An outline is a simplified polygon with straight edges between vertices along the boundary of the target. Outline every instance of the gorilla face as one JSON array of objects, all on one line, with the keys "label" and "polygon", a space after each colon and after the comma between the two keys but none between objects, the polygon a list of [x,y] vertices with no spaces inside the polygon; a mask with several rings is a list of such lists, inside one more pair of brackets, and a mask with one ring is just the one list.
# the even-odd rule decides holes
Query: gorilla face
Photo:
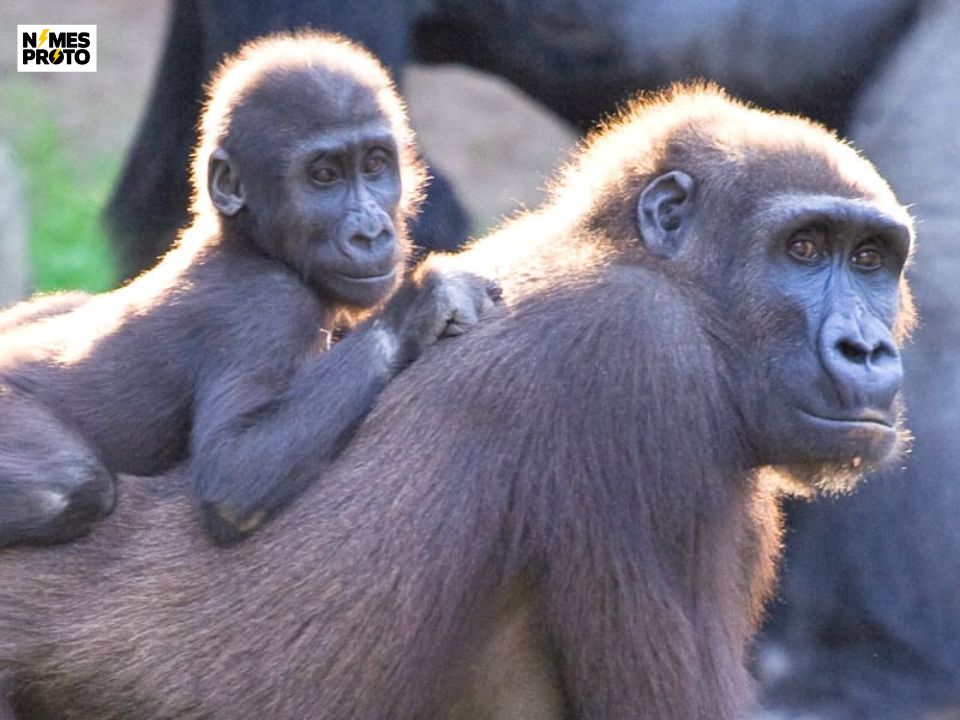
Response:
[{"label": "gorilla face", "polygon": [[339,306],[366,309],[379,304],[395,287],[407,250],[405,239],[398,237],[397,209],[402,195],[397,144],[386,121],[377,118],[366,122],[320,129],[297,139],[285,153],[275,153],[275,167],[251,172],[240,156],[231,170],[243,179],[243,209],[253,220],[249,223],[255,244],[282,259],[326,300]]},{"label": "gorilla face", "polygon": [[886,208],[877,201],[823,196],[791,196],[773,198],[765,207],[766,222],[761,225],[757,243],[764,251],[765,270],[757,275],[758,288],[752,295],[763,298],[767,314],[778,319],[766,336],[766,360],[755,382],[768,384],[769,397],[760,405],[757,426],[763,456],[768,462],[789,464],[799,459],[857,465],[883,462],[897,446],[902,366],[894,330],[900,307],[900,282],[910,246],[909,222],[900,208]]},{"label": "gorilla face", "polygon": [[637,222],[647,249],[669,260],[676,270],[708,289],[719,315],[735,318],[736,356],[731,372],[750,431],[757,464],[818,468],[812,478],[849,475],[824,466],[848,466],[858,471],[891,458],[898,446],[902,369],[895,328],[901,309],[902,276],[911,245],[910,220],[903,208],[883,195],[849,197],[777,188],[777,180],[753,180],[767,192],[755,202],[730,201],[719,213],[736,221],[723,231],[701,213],[718,211],[717,198],[685,171],[674,171],[658,176],[645,187],[639,201]]}]

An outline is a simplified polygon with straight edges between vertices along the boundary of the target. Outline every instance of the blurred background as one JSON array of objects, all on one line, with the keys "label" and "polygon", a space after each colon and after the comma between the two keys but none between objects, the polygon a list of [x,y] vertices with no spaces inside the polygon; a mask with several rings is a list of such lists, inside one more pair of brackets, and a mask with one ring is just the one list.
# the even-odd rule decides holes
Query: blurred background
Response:
[{"label": "blurred background", "polygon": [[[11,46],[0,54],[0,307],[35,290],[74,288],[102,291],[149,265],[185,220],[186,167],[201,83],[221,54],[260,32],[306,24],[347,32],[381,56],[398,77],[436,183],[414,237],[426,247],[451,247],[497,223],[502,216],[538,202],[545,180],[587,128],[634,93],[695,76],[715,80],[738,96],[770,108],[810,115],[846,136],[875,163],[916,217],[920,243],[911,271],[922,322],[905,354],[908,422],[917,440],[904,467],[871,479],[850,497],[788,503],[787,548],[780,590],[754,654],[765,720],[960,720],[960,173],[960,2],[956,0],[537,0],[175,0],[136,3],[128,0],[8,0],[0,5],[0,34]],[[98,72],[91,74],[16,74],[12,39],[17,24],[98,24]]]}]

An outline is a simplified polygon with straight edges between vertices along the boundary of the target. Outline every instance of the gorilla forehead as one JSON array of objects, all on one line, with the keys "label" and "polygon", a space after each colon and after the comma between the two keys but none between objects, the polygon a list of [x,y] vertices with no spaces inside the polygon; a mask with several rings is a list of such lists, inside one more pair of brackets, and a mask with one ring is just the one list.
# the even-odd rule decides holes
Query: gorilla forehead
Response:
[{"label": "gorilla forehead", "polygon": [[339,36],[320,33],[302,33],[297,35],[269,37],[246,48],[224,63],[213,82],[210,102],[204,120],[204,137],[222,141],[226,138],[242,143],[250,133],[262,134],[264,125],[276,131],[303,132],[374,117],[387,117],[397,135],[405,140],[409,134],[403,109],[387,71],[373,56],[358,46]]},{"label": "gorilla forehead", "polygon": [[701,181],[737,182],[748,195],[767,195],[773,192],[815,192],[853,198],[870,197],[895,205],[896,201],[887,184],[868,161],[828,129],[806,118],[757,110],[745,104],[730,100],[721,90],[708,87],[693,95],[686,95],[670,104],[675,113],[664,113],[661,107],[638,108],[626,124],[627,130],[651,132],[661,149],[655,173],[681,168]]},{"label": "gorilla forehead", "polygon": [[604,213],[597,203],[609,205],[608,214],[617,215],[631,210],[618,200],[628,188],[643,188],[651,178],[673,170],[683,170],[703,185],[718,188],[717,197],[738,197],[736,212],[749,211],[753,199],[780,193],[825,193],[848,198],[867,198],[892,209],[900,208],[893,192],[868,161],[822,125],[801,117],[761,111],[733,99],[714,84],[695,86],[676,86],[662,93],[639,97],[587,139],[582,150],[554,189],[554,198],[577,214]]},{"label": "gorilla forehead", "polygon": [[385,86],[373,88],[358,84],[354,78],[340,74],[325,74],[316,68],[283,69],[263,75],[255,85],[249,87],[237,98],[241,104],[232,111],[226,124],[226,148],[233,144],[242,146],[247,136],[262,134],[263,127],[270,127],[272,132],[297,136],[332,128],[357,125],[379,120],[392,125],[394,117],[384,103],[390,93],[381,91]]}]

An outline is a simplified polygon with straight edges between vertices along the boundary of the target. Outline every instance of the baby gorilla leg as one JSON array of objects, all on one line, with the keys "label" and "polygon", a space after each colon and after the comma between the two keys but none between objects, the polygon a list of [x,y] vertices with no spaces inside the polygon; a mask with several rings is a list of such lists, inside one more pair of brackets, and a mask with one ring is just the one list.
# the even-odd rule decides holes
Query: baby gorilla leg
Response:
[{"label": "baby gorilla leg", "polygon": [[47,409],[32,399],[0,385],[0,415],[5,419],[0,428],[0,547],[17,543],[43,544],[67,541],[89,532],[93,522],[112,511],[115,498],[114,478],[92,450],[73,432],[66,427]]}]

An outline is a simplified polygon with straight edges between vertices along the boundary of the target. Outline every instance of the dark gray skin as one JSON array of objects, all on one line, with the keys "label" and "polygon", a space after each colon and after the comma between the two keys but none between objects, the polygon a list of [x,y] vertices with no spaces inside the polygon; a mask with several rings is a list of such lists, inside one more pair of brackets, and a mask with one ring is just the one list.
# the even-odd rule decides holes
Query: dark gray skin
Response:
[{"label": "dark gray skin", "polygon": [[291,508],[241,546],[227,550],[206,543],[173,476],[153,482],[125,480],[118,510],[86,539],[50,550],[15,548],[0,554],[0,672],[9,682],[7,717],[80,720],[240,718],[600,720],[741,720],[752,700],[746,650],[772,583],[779,540],[777,508],[767,484],[777,479],[808,491],[849,485],[861,471],[897,461],[899,344],[911,320],[911,303],[902,271],[912,237],[907,213],[869,164],[816,125],[740,107],[713,90],[678,90],[661,101],[640,104],[586,146],[543,209],[520,216],[449,263],[503,283],[505,304],[445,348],[432,348],[388,386],[345,450]]},{"label": "dark gray skin", "polygon": [[[816,341],[820,367],[788,345],[770,358],[767,370],[770,380],[794,398],[792,402],[772,403],[756,410],[761,423],[781,428],[785,435],[796,423],[794,441],[803,445],[814,463],[842,453],[842,446],[876,443],[870,455],[890,453],[895,439],[895,397],[901,388],[902,370],[899,351],[890,330],[899,311],[899,295],[894,291],[898,272],[906,265],[911,235],[902,215],[881,216],[872,203],[826,197],[806,199],[800,209],[791,197],[770,210],[774,220],[789,232],[787,256],[767,272],[770,282],[782,288],[785,300],[799,307],[813,302],[813,298],[824,297],[824,312],[806,312],[807,336]],[[857,433],[844,432],[853,421],[862,425]],[[775,464],[777,451],[770,449]]]},{"label": "dark gray skin", "polygon": [[[152,264],[185,222],[189,187],[188,167],[203,84],[221,57],[248,40],[273,31],[311,26],[344,33],[369,47],[399,78],[408,62],[464,63],[505,77],[566,120],[585,130],[641,89],[657,88],[676,80],[705,77],[721,82],[737,95],[770,107],[804,113],[840,129],[850,115],[852,98],[909,25],[920,0],[818,0],[799,5],[792,0],[705,2],[698,0],[494,0],[419,0],[414,2],[310,0],[173,0],[168,38],[144,120],[106,213],[127,276]],[[470,226],[450,184],[433,168],[426,204],[411,233],[419,248],[453,250],[465,241]]]},{"label": "dark gray skin", "polygon": [[[429,260],[391,297],[403,271],[408,246],[405,231],[418,178],[402,108],[383,69],[369,55],[338,40],[315,36],[296,42],[282,38],[248,53],[224,70],[214,91],[197,162],[197,217],[176,248],[157,267],[121,289],[100,296],[43,298],[8,311],[0,366],[0,546],[20,542],[55,543],[84,533],[113,507],[115,473],[158,474],[185,460],[198,493],[207,529],[217,542],[233,543],[286,505],[338,453],[388,381],[440,336],[460,333],[492,304],[485,281],[464,274],[445,272]],[[380,310],[327,352],[330,330],[384,303]],[[356,67],[350,72],[336,65],[344,54]]]}]

